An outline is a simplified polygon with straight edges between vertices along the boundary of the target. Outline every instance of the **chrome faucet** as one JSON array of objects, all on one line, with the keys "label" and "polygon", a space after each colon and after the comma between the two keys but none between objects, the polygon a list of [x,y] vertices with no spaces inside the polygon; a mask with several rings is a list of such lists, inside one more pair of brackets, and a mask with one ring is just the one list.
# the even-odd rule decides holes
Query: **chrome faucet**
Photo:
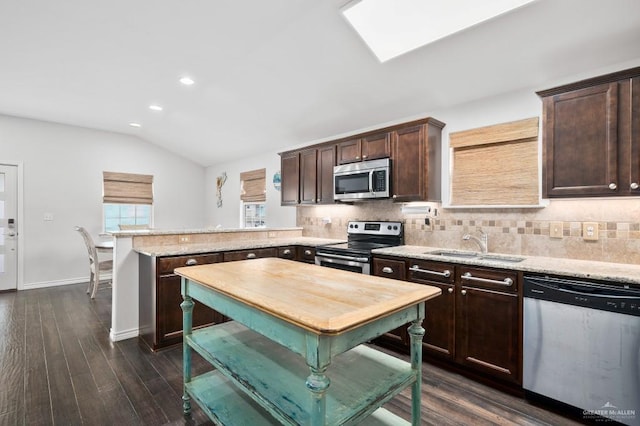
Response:
[{"label": "chrome faucet", "polygon": [[466,241],[468,240],[472,240],[476,242],[479,246],[481,250],[482,254],[486,254],[488,251],[488,235],[480,229],[480,237],[477,237],[468,233],[463,235],[462,239]]}]

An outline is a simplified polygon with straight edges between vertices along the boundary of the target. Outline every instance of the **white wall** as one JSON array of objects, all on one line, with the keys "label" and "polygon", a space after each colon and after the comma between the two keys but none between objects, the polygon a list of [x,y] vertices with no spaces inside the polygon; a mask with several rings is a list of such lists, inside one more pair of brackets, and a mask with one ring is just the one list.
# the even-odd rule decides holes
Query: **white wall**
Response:
[{"label": "white wall", "polygon": [[[206,168],[206,222],[208,227],[215,227],[219,225],[225,228],[238,228],[240,223],[240,173],[257,169],[266,168],[266,226],[270,228],[279,227],[294,227],[296,223],[296,208],[292,206],[280,206],[280,191],[275,189],[272,181],[274,173],[280,170],[280,156],[275,152],[248,157],[242,160],[221,165],[216,165]],[[222,188],[222,207],[217,207],[216,186],[216,178],[226,171],[227,177],[226,182]]]},{"label": "white wall", "polygon": [[[0,115],[0,162],[22,162],[24,174],[24,220],[19,226],[22,233],[22,250],[24,262],[23,288],[86,281],[88,276],[87,254],[82,239],[74,230],[75,225],[85,226],[96,239],[102,228],[102,171],[110,171],[149,174],[154,175],[154,226],[158,228],[195,228],[204,226],[204,184],[205,168],[133,136]],[[43,213],[53,213],[54,221],[43,221]]]}]

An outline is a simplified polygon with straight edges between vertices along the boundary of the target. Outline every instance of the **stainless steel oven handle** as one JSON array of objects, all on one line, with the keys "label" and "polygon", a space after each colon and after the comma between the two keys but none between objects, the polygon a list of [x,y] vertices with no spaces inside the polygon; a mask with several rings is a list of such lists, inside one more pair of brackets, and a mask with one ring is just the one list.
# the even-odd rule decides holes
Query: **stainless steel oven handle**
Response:
[{"label": "stainless steel oven handle", "polygon": [[410,269],[411,271],[418,272],[435,275],[440,276],[447,278],[451,276],[451,272],[448,270],[446,270],[442,272],[435,271],[422,269],[417,266],[418,265],[413,265]]},{"label": "stainless steel oven handle", "polygon": [[370,192],[374,192],[373,178],[374,172],[372,169],[369,173],[369,188]]},{"label": "stainless steel oven handle", "polygon": [[496,284],[506,286],[513,286],[513,280],[508,277],[503,280],[499,280],[489,279],[478,277],[474,277],[470,272],[466,272],[460,277],[465,280],[485,283]]},{"label": "stainless steel oven handle", "polygon": [[368,262],[368,258],[366,258],[350,256],[339,255],[322,252],[316,252],[316,256],[330,258],[345,260],[349,261],[362,262]]}]

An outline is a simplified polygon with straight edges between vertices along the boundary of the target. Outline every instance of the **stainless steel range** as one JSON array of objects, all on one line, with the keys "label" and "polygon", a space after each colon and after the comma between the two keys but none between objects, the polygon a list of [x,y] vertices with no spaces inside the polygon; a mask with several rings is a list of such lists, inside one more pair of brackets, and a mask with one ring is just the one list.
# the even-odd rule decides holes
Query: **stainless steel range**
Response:
[{"label": "stainless steel range", "polygon": [[317,265],[367,274],[371,274],[371,251],[375,249],[400,245],[404,245],[403,222],[371,221],[349,221],[347,228],[348,239],[346,243],[329,244],[317,247],[315,261]]}]

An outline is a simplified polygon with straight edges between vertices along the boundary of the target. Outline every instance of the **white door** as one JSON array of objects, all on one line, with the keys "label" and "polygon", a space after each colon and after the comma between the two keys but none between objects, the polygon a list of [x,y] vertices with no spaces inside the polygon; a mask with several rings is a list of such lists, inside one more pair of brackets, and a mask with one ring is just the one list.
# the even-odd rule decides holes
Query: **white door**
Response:
[{"label": "white door", "polygon": [[17,213],[17,166],[0,165],[0,291],[6,290],[17,289],[17,225],[16,221]]}]

